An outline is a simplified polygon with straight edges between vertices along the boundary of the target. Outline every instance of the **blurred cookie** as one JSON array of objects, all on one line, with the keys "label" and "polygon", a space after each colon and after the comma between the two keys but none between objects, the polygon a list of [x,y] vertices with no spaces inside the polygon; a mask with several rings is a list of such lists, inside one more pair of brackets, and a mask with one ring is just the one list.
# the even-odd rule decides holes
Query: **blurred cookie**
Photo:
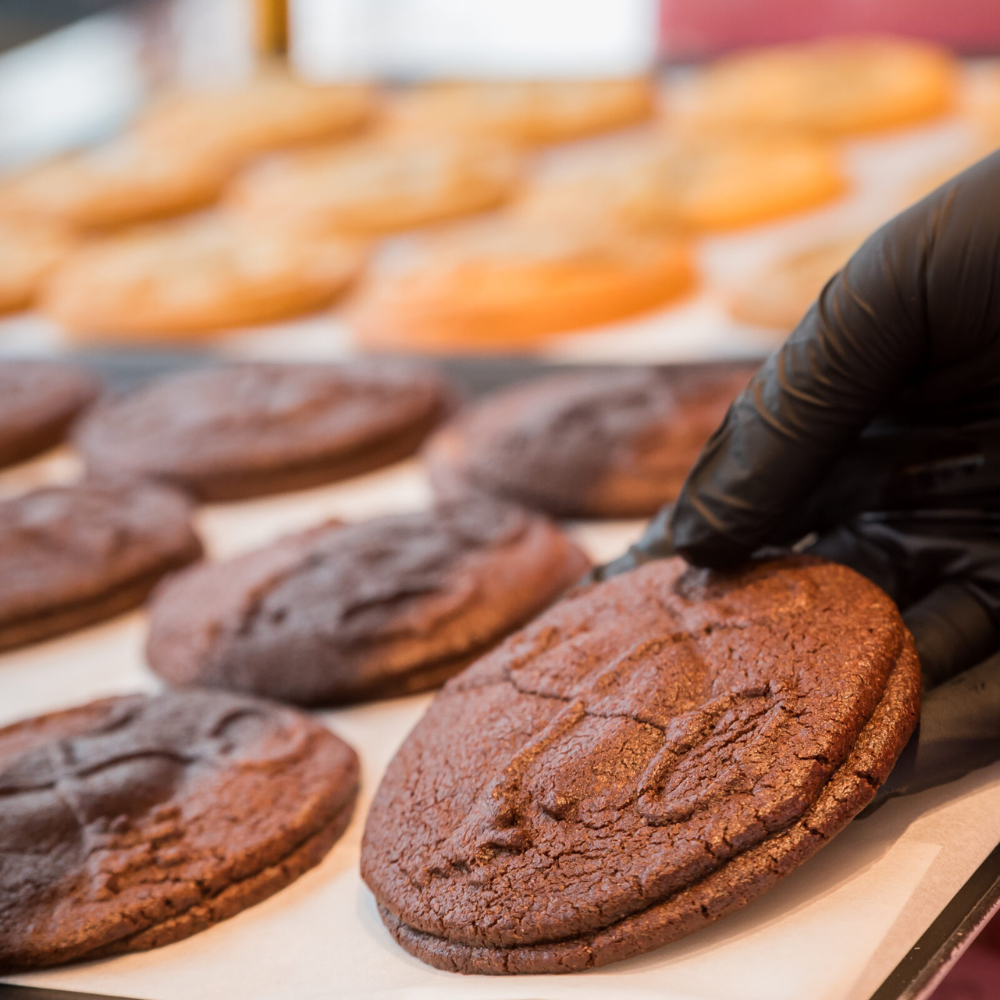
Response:
[{"label": "blurred cookie", "polygon": [[82,421],[74,437],[90,471],[104,474],[154,477],[174,483],[205,500],[234,499],[318,485],[378,468],[412,454],[451,407],[451,391],[441,378],[424,368],[400,362],[358,362],[342,365],[257,363],[205,369],[166,378],[123,398],[99,403]]},{"label": "blurred cookie", "polygon": [[862,241],[862,237],[854,237],[801,250],[778,260],[769,267],[754,276],[728,300],[728,308],[731,316],[739,322],[788,332],[795,328],[830,278],[841,269]]},{"label": "blurred cookie", "polygon": [[233,171],[232,162],[200,144],[190,142],[167,145],[148,143],[134,136],[126,136],[106,144],[32,167],[0,184],[0,215],[38,217],[83,230],[108,229],[199,209],[214,202]]},{"label": "blurred cookie", "polygon": [[0,313],[22,310],[31,305],[45,280],[73,248],[77,240],[63,226],[41,219],[9,217],[0,219]]},{"label": "blurred cookie", "polygon": [[318,864],[349,823],[358,786],[359,766],[355,752],[320,724],[301,713],[265,701],[216,691],[116,696],[0,728],[0,785],[4,792],[4,864],[0,870],[0,971],[33,968],[153,948],[188,937],[265,899]]},{"label": "blurred cookie", "polygon": [[365,256],[359,245],[330,237],[307,237],[227,219],[203,218],[136,230],[87,245],[69,258],[53,275],[40,301],[41,311],[64,327],[74,340],[101,342],[171,341],[196,338],[214,331],[271,321],[322,308],[344,291],[360,272]]},{"label": "blurred cookie", "polygon": [[639,517],[652,515],[664,504],[674,500],[701,449],[751,375],[749,369],[678,373],[655,369],[630,369],[551,376],[497,392],[461,413],[429,440],[424,453],[434,490],[445,499],[483,492],[561,517]]},{"label": "blurred cookie", "polygon": [[510,197],[518,177],[518,160],[508,147],[488,141],[460,137],[418,138],[372,141],[308,151],[263,163],[249,170],[232,188],[232,204],[249,215],[298,230],[373,235],[411,228],[496,207]]},{"label": "blurred cookie", "polygon": [[190,525],[190,503],[183,495],[159,485],[85,482],[76,486],[40,489],[0,503],[0,577],[5,581],[0,591],[0,650],[60,634],[107,618],[140,604],[161,576],[200,557],[201,546]]},{"label": "blurred cookie", "polygon": [[207,144],[227,157],[242,159],[270,150],[338,137],[354,132],[370,122],[377,109],[376,94],[370,87],[359,85],[324,85],[312,84],[279,70],[269,70],[241,85],[173,93],[156,102],[137,124],[136,129],[145,139],[169,148],[194,142]]},{"label": "blurred cookie", "polygon": [[[404,950],[444,971],[496,975],[578,972],[634,957],[694,932],[759,897],[831,841],[874,798],[916,726],[920,705],[920,666],[912,639],[890,597],[849,568],[812,559],[759,560],[716,573],[664,558],[567,596],[446,685],[390,761],[367,817],[359,867],[389,931]],[[732,937],[744,942],[746,923]]]},{"label": "blurred cookie", "polygon": [[687,240],[669,235],[643,234],[583,217],[555,227],[543,219],[515,216],[469,224],[436,239],[428,239],[394,267],[374,276],[360,298],[352,318],[363,346],[379,349],[442,351],[485,351],[532,347],[551,335],[621,319],[656,308],[690,290],[696,280],[693,257]]},{"label": "blurred cookie", "polygon": [[389,113],[390,127],[404,131],[476,133],[528,144],[541,144],[571,140],[626,126],[651,118],[656,108],[656,89],[652,80],[644,78],[624,79],[544,81],[494,81],[435,84],[412,88],[396,100]]},{"label": "blurred cookie", "polygon": [[151,608],[148,659],[154,670],[172,684],[226,687],[305,705],[320,705],[397,696],[435,687],[530,618],[579,580],[590,565],[586,557],[551,521],[518,508],[477,499],[424,512],[387,517],[352,525],[327,524],[283,539],[267,547],[224,563],[196,567],[171,578],[157,593]]},{"label": "blurred cookie", "polygon": [[742,126],[834,135],[867,132],[912,124],[944,114],[953,106],[958,78],[955,60],[945,50],[916,40],[875,36],[848,38],[831,38],[749,51],[722,58],[701,71],[695,79],[686,113],[698,124],[731,127]]},{"label": "blurred cookie", "polygon": [[59,443],[65,436],[72,422],[100,393],[100,383],[85,370],[70,365],[51,362],[10,360],[0,362],[0,467],[27,459]]},{"label": "blurred cookie", "polygon": [[829,143],[804,137],[778,136],[725,136],[688,134],[668,138],[657,145],[631,175],[623,179],[624,191],[619,200],[624,217],[636,224],[677,227],[695,230],[716,230],[746,226],[811,208],[843,194],[847,186],[837,153]]}]

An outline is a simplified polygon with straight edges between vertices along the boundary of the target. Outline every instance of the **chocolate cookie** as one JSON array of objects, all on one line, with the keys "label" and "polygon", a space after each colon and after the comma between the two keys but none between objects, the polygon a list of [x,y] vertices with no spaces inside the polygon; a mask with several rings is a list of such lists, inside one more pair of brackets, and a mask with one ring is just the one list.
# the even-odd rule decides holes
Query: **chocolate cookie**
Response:
[{"label": "chocolate cookie", "polygon": [[62,440],[75,417],[98,396],[100,389],[98,381],[84,370],[68,365],[50,362],[17,360],[0,362],[0,467],[29,458],[57,444]]},{"label": "chocolate cookie", "polygon": [[102,484],[87,482],[75,486],[44,488],[0,503],[0,622],[0,650],[60,634],[110,617],[140,604],[161,576],[200,557],[201,546],[190,525],[190,503],[182,494],[155,484]]},{"label": "chocolate cookie", "polygon": [[266,701],[219,692],[172,692],[153,697],[138,695],[110,698],[0,728],[0,793],[3,797],[2,840],[4,863],[0,870],[0,971],[49,965],[159,946],[192,935],[272,895],[321,860],[349,822],[358,784],[358,760],[352,749],[309,717]]},{"label": "chocolate cookie", "polygon": [[507,498],[561,517],[637,517],[650,515],[675,498],[700,450],[750,376],[749,369],[734,372],[678,374],[656,369],[628,369],[613,373],[603,372],[563,375],[538,380],[497,393],[456,418],[428,442],[426,457],[432,482],[438,494],[446,498],[479,491]]},{"label": "chocolate cookie", "polygon": [[229,500],[318,485],[375,469],[411,455],[451,406],[449,388],[436,374],[419,367],[394,362],[357,362],[343,365],[257,363],[191,372],[161,380],[123,399],[99,405],[81,425],[76,439],[90,470],[160,478],[183,487],[202,500]]},{"label": "chocolate cookie", "polygon": [[194,567],[163,583],[152,604],[147,658],[155,671],[172,683],[228,687],[310,706],[405,694],[437,686],[539,611],[580,578],[590,564],[581,551],[547,519],[508,505],[478,500],[419,513],[381,518],[353,525],[325,524],[224,563]]},{"label": "chocolate cookie", "polygon": [[406,950],[439,968],[470,973],[540,973],[572,971],[629,958],[697,930],[756,897],[829,841],[873,798],[914,728],[919,711],[920,669],[910,636],[890,598],[847,567],[802,557],[757,563],[727,574],[690,569],[680,558],[655,562],[568,597],[447,684],[391,762],[373,803],[364,837],[360,867],[391,933]]}]

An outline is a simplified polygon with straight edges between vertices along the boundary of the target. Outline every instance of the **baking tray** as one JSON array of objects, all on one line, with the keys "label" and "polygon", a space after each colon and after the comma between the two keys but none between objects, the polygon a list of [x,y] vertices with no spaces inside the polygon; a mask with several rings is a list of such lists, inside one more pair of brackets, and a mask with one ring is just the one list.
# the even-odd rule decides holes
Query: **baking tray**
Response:
[{"label": "baking tray", "polygon": [[[855,823],[831,845],[765,897],[701,933],[630,962],[574,976],[521,979],[465,978],[437,972],[402,954],[383,931],[359,882],[327,906],[315,903],[331,882],[354,876],[360,822],[381,768],[429,700],[429,695],[322,714],[324,720],[358,746],[366,763],[365,793],[353,828],[331,854],[339,855],[265,903],[194,938],[157,951],[11,977],[15,983],[0,984],[0,1000],[76,1000],[136,997],[172,1000],[177,997],[355,998],[416,1000],[452,996],[470,1000],[557,1000],[569,996],[752,1000],[767,998],[914,1000],[925,998],[1000,903],[1000,850],[991,831],[1000,830],[1000,765],[949,786],[888,804],[872,818]],[[143,625],[139,612],[0,659],[0,692],[6,681],[11,698],[0,698],[4,718],[12,717],[11,702],[22,706],[18,716],[121,688],[116,662],[130,661],[120,675],[151,688],[138,660]],[[229,554],[335,511],[358,517],[421,505],[428,495],[416,462],[330,487],[203,509],[202,527],[215,554]],[[362,976],[349,967],[339,978],[328,954],[315,956],[320,985],[297,962],[291,981],[259,984],[245,969],[284,926],[291,947],[310,948],[325,917],[331,924],[330,934],[358,934],[364,941],[343,947],[379,957]],[[110,391],[126,391],[157,375],[220,362],[209,353],[118,353],[76,355],[105,379]],[[509,357],[491,359],[447,358],[440,363],[463,392],[470,397],[544,373],[578,368]],[[612,557],[641,531],[641,522],[579,523],[568,525],[598,560]],[[837,966],[850,972],[839,981],[803,992],[788,977],[788,966],[768,968],[768,953],[823,977],[822,953],[838,951]],[[747,366],[743,361],[664,366],[678,372]],[[757,966],[732,968],[733,950],[758,955]],[[851,969],[851,955],[875,942],[872,956]],[[830,942],[819,952],[813,947],[818,933]],[[90,684],[87,660],[100,676]],[[860,922],[862,934],[844,932]],[[36,464],[41,476],[50,457]],[[190,969],[183,955],[196,953]],[[396,985],[382,978],[391,970]]]}]

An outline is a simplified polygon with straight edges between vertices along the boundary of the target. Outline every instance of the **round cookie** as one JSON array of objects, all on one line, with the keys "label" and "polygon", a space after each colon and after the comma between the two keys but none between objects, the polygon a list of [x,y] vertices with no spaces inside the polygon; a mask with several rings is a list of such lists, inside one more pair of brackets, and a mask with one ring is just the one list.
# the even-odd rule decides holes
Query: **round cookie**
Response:
[{"label": "round cookie", "polygon": [[527,144],[541,144],[568,141],[631,125],[652,117],[656,107],[656,89],[652,80],[645,78],[626,79],[541,81],[489,81],[436,84],[413,88],[396,100],[389,113],[390,128],[419,133],[475,133]]},{"label": "round cookie", "polygon": [[349,823],[359,780],[359,763],[353,750],[309,716],[265,701],[226,693],[201,691],[113,697],[0,728],[0,786],[4,794],[5,863],[0,873],[0,971],[33,968],[148,949],[188,937],[267,898],[318,864]]},{"label": "round cookie", "polygon": [[908,125],[942,115],[952,107],[956,95],[957,75],[955,59],[943,49],[916,40],[876,37],[831,38],[749,51],[725,57],[705,68],[695,79],[689,105],[684,111],[696,124],[714,127],[746,127],[795,131],[833,136],[874,131]]},{"label": "round cookie", "polygon": [[673,136],[659,143],[629,177],[622,180],[621,211],[627,220],[641,226],[666,226],[701,231],[722,230],[755,224],[817,206],[843,194],[848,186],[836,151],[828,142],[804,136],[690,135]]},{"label": "round cookie", "polygon": [[0,360],[0,467],[23,461],[61,442],[74,419],[100,395],[100,383],[86,370],[69,365],[46,361]]},{"label": "round cookie", "polygon": [[569,972],[626,959],[696,931],[760,895],[821,848],[870,802],[913,731],[919,714],[920,670],[913,643],[891,599],[849,568],[802,557],[746,565],[726,574],[690,568],[680,558],[658,561],[570,595],[447,684],[391,761],[369,812],[361,854],[361,874],[375,895],[385,924],[404,949],[440,969],[481,974]]},{"label": "round cookie", "polygon": [[750,369],[714,373],[694,371],[683,376],[657,369],[628,369],[559,375],[535,380],[495,393],[460,414],[431,438],[424,452],[434,491],[445,499],[477,492],[497,496],[561,517],[645,517],[675,499],[703,445],[722,420],[730,404],[750,378]]},{"label": "round cookie", "polygon": [[659,307],[691,289],[696,277],[689,241],[669,234],[640,233],[589,218],[568,219],[558,228],[541,218],[515,215],[467,224],[445,236],[427,239],[406,258],[372,278],[353,311],[352,320],[362,344],[373,349],[439,351],[499,351],[532,347],[554,335],[625,318]]},{"label": "round cookie", "polygon": [[92,473],[154,477],[177,485],[203,500],[229,500],[319,485],[375,469],[411,455],[452,406],[451,390],[441,378],[425,368],[400,362],[360,361],[344,365],[256,363],[200,370],[162,379],[124,398],[98,404],[79,426],[75,441]]},{"label": "round cookie", "polygon": [[816,245],[778,260],[750,280],[729,299],[728,308],[731,316],[739,322],[788,332],[794,329],[832,276],[841,269],[860,244],[863,236]]},{"label": "round cookie", "polygon": [[440,137],[414,139],[384,139],[308,151],[263,163],[250,169],[230,190],[233,205],[250,216],[301,230],[371,236],[412,228],[497,207],[511,196],[518,177],[518,159],[507,146],[474,138]]},{"label": "round cookie", "polygon": [[76,240],[63,226],[41,219],[10,217],[0,219],[0,314],[29,308],[45,280],[73,248]]},{"label": "round cookie", "polygon": [[372,88],[362,85],[314,85],[279,70],[263,71],[243,85],[177,92],[163,97],[138,122],[136,130],[146,141],[167,148],[194,143],[206,144],[229,160],[241,160],[270,150],[340,137],[357,131],[371,121],[377,111],[377,98]]},{"label": "round cookie", "polygon": [[585,555],[549,520],[516,507],[478,500],[424,512],[386,517],[351,525],[325,524],[224,563],[194,567],[167,580],[152,601],[147,656],[153,670],[172,684],[223,687],[310,706],[398,696],[435,687],[528,620],[581,578],[590,565]]},{"label": "round cookie", "polygon": [[234,220],[205,218],[137,230],[85,246],[64,263],[49,282],[39,304],[43,313],[64,327],[74,341],[95,342],[175,341],[201,337],[212,332],[245,325],[268,322],[322,308],[343,292],[362,270],[364,254],[357,245],[331,237],[317,238],[297,236],[274,229],[268,230]]},{"label": "round cookie", "polygon": [[157,581],[165,574],[199,558],[202,548],[190,525],[191,504],[181,493],[150,483],[99,483],[86,481],[75,486],[43,488],[0,502],[0,576],[5,582],[0,592],[0,651],[60,634],[110,617],[141,604]]},{"label": "round cookie", "polygon": [[45,219],[80,230],[104,230],[182,213],[205,207],[215,201],[235,168],[232,162],[203,144],[189,142],[163,146],[129,135],[97,147],[41,164],[0,183],[0,214]]}]

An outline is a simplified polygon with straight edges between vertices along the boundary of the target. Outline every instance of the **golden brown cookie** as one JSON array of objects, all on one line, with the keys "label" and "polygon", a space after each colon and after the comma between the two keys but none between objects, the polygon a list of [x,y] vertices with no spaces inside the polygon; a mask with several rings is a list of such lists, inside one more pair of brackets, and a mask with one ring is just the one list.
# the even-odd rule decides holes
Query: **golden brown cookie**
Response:
[{"label": "golden brown cookie", "polygon": [[198,143],[157,144],[129,135],[91,149],[62,157],[26,170],[0,185],[0,214],[39,217],[79,229],[106,229],[191,211],[214,202],[233,169],[232,162]]},{"label": "golden brown cookie", "polygon": [[438,84],[415,88],[400,97],[390,111],[390,127],[406,131],[478,133],[527,144],[540,144],[572,140],[630,125],[651,118],[656,108],[656,90],[653,82],[646,78],[624,79],[544,81],[499,81]]},{"label": "golden brown cookie", "polygon": [[165,341],[195,337],[214,330],[269,321],[320,308],[340,294],[359,273],[364,255],[357,245],[331,238],[305,238],[246,226],[227,218],[201,218],[129,232],[82,248],[55,273],[41,301],[42,312],[65,327],[75,339],[100,342]]},{"label": "golden brown cookie", "polygon": [[874,36],[870,37],[832,38],[748,51],[721,59],[704,70],[695,81],[688,111],[697,123],[713,126],[741,126],[794,130],[829,135],[861,133],[916,123],[948,112],[954,100],[957,82],[956,61],[943,49],[915,40]]},{"label": "golden brown cookie", "polygon": [[531,218],[515,216],[466,225],[441,238],[426,240],[407,260],[373,280],[353,317],[363,345],[377,349],[456,350],[484,351],[531,347],[551,335],[621,319],[659,306],[691,288],[696,278],[689,242],[673,235],[636,233],[626,229],[583,222],[555,227]]},{"label": "golden brown cookie", "polygon": [[487,140],[456,137],[406,138],[367,141],[308,151],[259,164],[237,180],[232,189],[232,203],[244,213],[298,229],[368,235],[407,229],[492,208],[504,202],[511,194],[518,179],[518,159],[509,147]]},{"label": "golden brown cookie", "polygon": [[45,279],[74,246],[75,239],[64,227],[44,220],[13,218],[0,218],[0,313],[15,311],[29,307]]},{"label": "golden brown cookie", "polygon": [[825,141],[799,136],[734,136],[686,134],[667,136],[650,151],[644,162],[637,162],[632,177],[623,178],[622,209],[628,220],[640,225],[671,225],[696,230],[723,230],[757,223],[814,207],[843,194],[847,185],[835,148]]},{"label": "golden brown cookie", "polygon": [[314,85],[277,70],[269,70],[240,86],[196,91],[178,92],[164,97],[150,109],[136,127],[146,138],[171,148],[191,142],[206,142],[232,156],[246,158],[265,151],[338,137],[359,130],[373,118],[377,107],[376,95],[370,87],[358,85]]},{"label": "golden brown cookie", "polygon": [[827,282],[846,262],[863,240],[860,236],[820,244],[783,257],[755,275],[729,299],[728,309],[733,318],[742,323],[785,331],[793,330]]}]

